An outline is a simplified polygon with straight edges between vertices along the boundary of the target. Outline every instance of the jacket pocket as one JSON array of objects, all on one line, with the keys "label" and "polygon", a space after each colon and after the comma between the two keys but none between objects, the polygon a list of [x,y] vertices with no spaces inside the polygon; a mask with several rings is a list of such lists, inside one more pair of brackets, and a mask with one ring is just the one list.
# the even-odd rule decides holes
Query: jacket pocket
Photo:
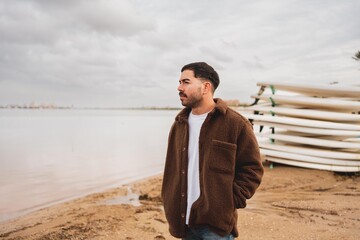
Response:
[{"label": "jacket pocket", "polygon": [[235,164],[236,152],[237,147],[236,144],[226,142],[217,140],[212,140],[211,148],[210,153],[210,157],[209,166],[212,170],[225,173],[234,173]]}]

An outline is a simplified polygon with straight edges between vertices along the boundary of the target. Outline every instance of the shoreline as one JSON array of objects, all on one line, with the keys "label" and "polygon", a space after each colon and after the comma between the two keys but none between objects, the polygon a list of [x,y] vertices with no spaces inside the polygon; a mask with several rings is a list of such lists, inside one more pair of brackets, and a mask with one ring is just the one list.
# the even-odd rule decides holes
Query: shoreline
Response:
[{"label": "shoreline", "polygon": [[89,196],[90,195],[107,191],[118,187],[130,185],[137,182],[142,181],[146,181],[146,179],[154,177],[159,175],[163,172],[161,171],[155,171],[144,175],[136,176],[132,176],[125,179],[115,184],[115,183],[108,185],[100,187],[95,188],[91,190],[84,191],[84,192],[63,198],[56,199],[43,203],[39,205],[35,205],[24,209],[21,209],[16,212],[7,213],[8,217],[4,217],[0,218],[0,225],[2,224],[22,217],[45,208],[49,208],[53,206]]},{"label": "shoreline", "polygon": [[[281,165],[276,165],[272,170],[266,165],[263,181],[255,196],[249,200],[247,208],[238,210],[239,217],[238,226],[240,235],[239,239],[357,239],[360,234],[360,176],[347,176],[325,171],[299,168]],[[160,192],[162,176],[158,175],[135,181],[124,185],[44,208],[12,220],[0,223],[0,239],[6,239],[167,239],[174,239],[168,232],[168,226],[163,212]],[[133,194],[128,199],[129,203],[110,202],[128,194],[130,188]],[[141,206],[137,206],[132,203],[138,195]]]}]

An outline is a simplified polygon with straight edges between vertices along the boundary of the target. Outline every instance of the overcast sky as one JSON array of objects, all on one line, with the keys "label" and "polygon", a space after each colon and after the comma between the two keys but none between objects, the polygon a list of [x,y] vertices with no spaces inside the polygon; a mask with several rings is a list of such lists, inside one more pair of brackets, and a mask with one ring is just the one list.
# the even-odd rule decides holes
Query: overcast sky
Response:
[{"label": "overcast sky", "polygon": [[177,87],[181,67],[189,62],[206,61],[218,71],[221,81],[215,96],[227,99],[238,99],[242,102],[252,102],[250,95],[257,92],[256,82],[275,80],[279,81],[331,83],[335,81],[354,84],[360,82],[360,64],[351,58],[360,48],[360,0],[310,0],[252,1],[226,0],[222,1],[208,0],[197,1],[185,0],[142,0],[0,0],[0,105],[10,104],[51,103],[59,105],[73,105],[77,107],[104,107],[181,106],[178,98]]}]

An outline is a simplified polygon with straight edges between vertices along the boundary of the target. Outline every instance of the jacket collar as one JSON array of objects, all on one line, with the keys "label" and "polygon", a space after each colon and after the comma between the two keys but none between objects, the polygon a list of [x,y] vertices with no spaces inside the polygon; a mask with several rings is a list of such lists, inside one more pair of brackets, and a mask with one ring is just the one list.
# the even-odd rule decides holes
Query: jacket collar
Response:
[{"label": "jacket collar", "polygon": [[[208,114],[212,114],[211,115],[217,112],[223,115],[225,115],[228,107],[227,106],[225,102],[222,99],[218,98],[214,98],[215,104],[216,102],[215,108]],[[180,122],[187,121],[189,115],[191,111],[191,108],[189,107],[184,107],[186,108],[182,109],[176,117],[175,120]]]}]

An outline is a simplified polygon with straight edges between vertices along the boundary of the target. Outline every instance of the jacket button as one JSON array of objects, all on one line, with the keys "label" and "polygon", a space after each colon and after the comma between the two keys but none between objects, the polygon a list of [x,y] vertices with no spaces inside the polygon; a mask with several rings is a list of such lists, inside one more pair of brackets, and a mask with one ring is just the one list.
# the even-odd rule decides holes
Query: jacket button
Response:
[{"label": "jacket button", "polygon": [[183,212],[181,215],[182,218],[185,218],[185,214]]},{"label": "jacket button", "polygon": [[182,193],[181,196],[184,197],[185,197],[185,193]]},{"label": "jacket button", "polygon": [[185,170],[182,170],[182,174],[185,174]]},{"label": "jacket button", "polygon": [[186,147],[184,147],[183,150],[184,152],[186,149]]}]

